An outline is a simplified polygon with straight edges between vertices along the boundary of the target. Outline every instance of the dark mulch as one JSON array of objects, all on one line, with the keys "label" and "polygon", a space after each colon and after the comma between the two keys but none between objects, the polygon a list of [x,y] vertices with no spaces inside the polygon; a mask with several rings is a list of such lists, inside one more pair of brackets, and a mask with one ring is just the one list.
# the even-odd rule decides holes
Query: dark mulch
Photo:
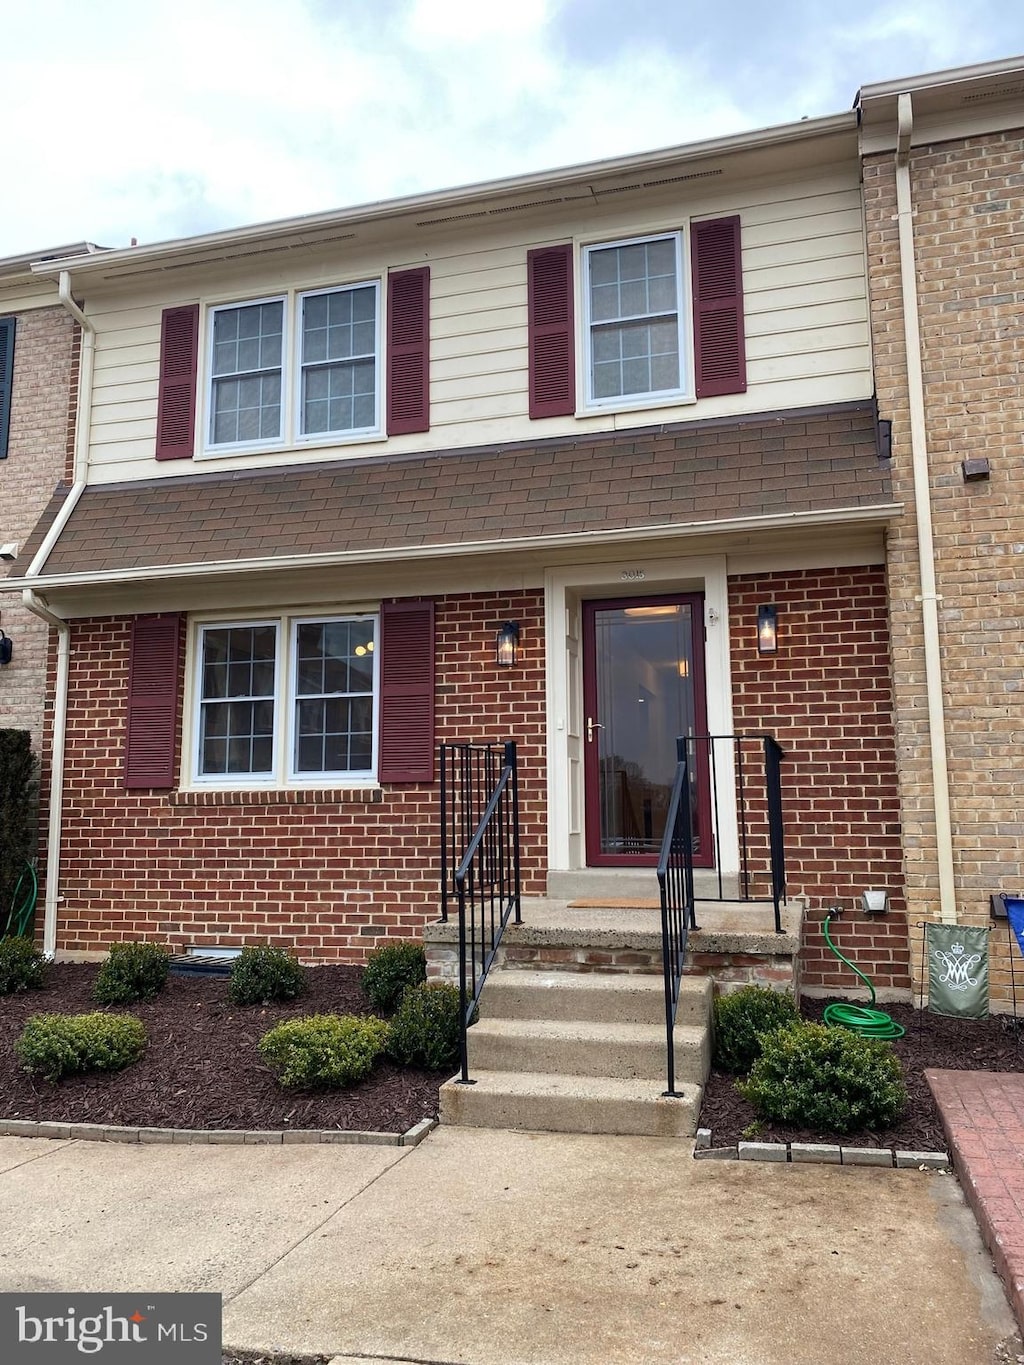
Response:
[{"label": "dark mulch", "polygon": [[60,963],[49,967],[45,988],[0,998],[0,1117],[182,1128],[302,1129],[307,1128],[401,1132],[437,1111],[440,1076],[381,1062],[367,1080],[345,1091],[300,1092],[283,1090],[256,1051],[261,1036],[278,1022],[313,1013],[366,1014],[372,1012],[360,986],[359,968],[329,965],[308,970],[308,992],[290,1004],[241,1008],[227,1002],[227,979],[171,976],[164,990],[153,999],[130,1007],[147,1028],[148,1044],[144,1058],[121,1073],[73,1076],[54,1084],[28,1076],[14,1058],[13,1045],[27,1016],[41,1012],[78,1013],[96,1009],[91,993],[97,965]]},{"label": "dark mulch", "polygon": [[[736,1093],[735,1078],[713,1070],[704,1097],[699,1124],[711,1129],[713,1146],[726,1146],[751,1138],[765,1141],[840,1142],[850,1146],[884,1146],[916,1151],[946,1150],[947,1143],[940,1119],[923,1073],[926,1068],[998,1071],[1024,1071],[1024,1021],[998,1015],[982,1020],[956,1020],[904,1005],[884,1005],[884,1009],[908,1031],[892,1045],[902,1061],[909,1100],[902,1119],[891,1128],[844,1134],[814,1131],[758,1119],[751,1104]],[[820,1021],[827,1001],[803,1001],[803,1016]]]}]

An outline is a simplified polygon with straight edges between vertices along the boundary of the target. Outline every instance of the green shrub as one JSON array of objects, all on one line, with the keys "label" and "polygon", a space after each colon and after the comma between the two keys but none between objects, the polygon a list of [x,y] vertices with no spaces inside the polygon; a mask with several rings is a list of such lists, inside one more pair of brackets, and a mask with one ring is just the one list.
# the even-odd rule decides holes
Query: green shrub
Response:
[{"label": "green shrub", "polygon": [[101,966],[94,985],[93,998],[103,1005],[127,1004],[152,997],[162,989],[167,980],[169,969],[169,954],[166,949],[152,943],[128,942],[113,945]]},{"label": "green shrub", "polygon": [[14,905],[19,881],[33,855],[38,795],[38,775],[36,761],[31,752],[31,738],[28,730],[0,729],[0,931],[9,923],[8,915]]},{"label": "green shrub", "polygon": [[245,947],[231,967],[228,994],[232,1003],[241,1006],[291,1001],[306,990],[305,970],[295,957],[284,950],[269,946]]},{"label": "green shrub", "polygon": [[316,1015],[282,1023],[266,1033],[259,1043],[259,1052],[284,1086],[309,1088],[318,1087],[342,1087],[354,1084],[367,1076],[386,1045],[389,1025],[374,1017]]},{"label": "green shrub", "polygon": [[24,1070],[42,1075],[46,1080],[55,1081],[66,1075],[96,1070],[107,1071],[120,1070],[142,1057],[146,1046],[146,1034],[142,1022],[132,1015],[97,1012],[78,1015],[42,1014],[29,1017],[13,1049]]},{"label": "green shrub", "polygon": [[388,1052],[397,1063],[433,1070],[447,1069],[454,1066],[459,1055],[460,1033],[460,998],[458,988],[450,983],[429,982],[407,988],[391,1023]]},{"label": "green shrub", "polygon": [[762,1056],[753,1064],[748,1081],[738,1083],[738,1090],[753,1103],[760,1116],[822,1131],[845,1133],[864,1128],[887,1127],[896,1121],[907,1100],[900,1062],[888,1042],[861,1037],[841,1027],[796,1023],[764,1037]]},{"label": "green shrub", "polygon": [[426,980],[426,960],[423,946],[414,942],[400,942],[382,946],[370,955],[362,977],[362,987],[372,1006],[378,1012],[389,1014],[396,1008],[405,990],[410,986],[418,985]]},{"label": "green shrub", "polygon": [[0,939],[0,996],[27,989],[42,988],[44,975],[44,960],[30,939],[18,937]]},{"label": "green shrub", "polygon": [[790,995],[759,986],[746,986],[736,991],[716,996],[714,1003],[714,1061],[719,1070],[745,1075],[761,1053],[761,1036],[799,1020],[798,1008]]}]

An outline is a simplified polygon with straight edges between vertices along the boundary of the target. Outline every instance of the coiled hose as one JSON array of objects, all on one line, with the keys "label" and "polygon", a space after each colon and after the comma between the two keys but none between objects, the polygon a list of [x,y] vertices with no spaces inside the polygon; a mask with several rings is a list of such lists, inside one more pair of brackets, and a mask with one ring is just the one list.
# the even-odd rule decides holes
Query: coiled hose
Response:
[{"label": "coiled hose", "polygon": [[875,989],[871,980],[837,949],[830,936],[829,929],[831,914],[827,914],[824,921],[824,937],[831,952],[862,979],[870,992],[871,1008],[842,1003],[833,1003],[827,1006],[824,1012],[824,1020],[827,1025],[844,1027],[860,1036],[891,1041],[905,1035],[905,1029],[884,1012],[874,1008],[876,1001]]}]

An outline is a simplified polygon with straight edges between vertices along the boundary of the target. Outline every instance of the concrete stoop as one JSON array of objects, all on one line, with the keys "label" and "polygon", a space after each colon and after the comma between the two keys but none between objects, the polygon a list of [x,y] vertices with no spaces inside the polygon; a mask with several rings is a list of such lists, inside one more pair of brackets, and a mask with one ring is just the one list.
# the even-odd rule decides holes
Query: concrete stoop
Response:
[{"label": "concrete stoop", "polygon": [[663,985],[660,977],[614,973],[575,974],[563,971],[523,971],[507,967],[495,969],[483,990],[480,1019],[469,1031],[470,1086],[451,1081],[441,1088],[441,1121],[446,1124],[571,1132],[688,1137],[695,1133],[703,1085],[710,1066],[711,981],[703,976],[683,979],[675,1033],[676,1097],[666,1097],[666,1046]]}]

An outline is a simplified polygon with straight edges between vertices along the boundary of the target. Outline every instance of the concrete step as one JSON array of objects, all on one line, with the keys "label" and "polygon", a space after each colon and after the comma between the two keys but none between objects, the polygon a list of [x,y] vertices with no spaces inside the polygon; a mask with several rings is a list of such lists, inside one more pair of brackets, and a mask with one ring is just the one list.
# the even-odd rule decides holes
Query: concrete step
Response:
[{"label": "concrete step", "polygon": [[[547,878],[547,894],[550,898],[571,901],[585,899],[618,900],[625,903],[635,899],[641,904],[658,900],[660,893],[655,867],[640,868],[588,868],[569,871],[549,870]],[[723,897],[730,899],[739,897],[737,874],[724,874],[720,886],[718,874],[714,869],[694,869],[694,888],[697,899]]]},{"label": "concrete step", "polygon": [[[489,1019],[483,1016],[468,1032],[470,1072],[491,1071],[555,1073],[577,1077],[664,1080],[666,1069],[666,1045],[664,1024],[616,1023],[535,1019]],[[677,1024],[674,1033],[676,1076],[681,1080],[703,1085],[710,1068],[710,1035],[707,1026]]]},{"label": "concrete step", "polygon": [[699,1085],[678,1083],[680,1098],[665,1098],[663,1080],[586,1077],[546,1072],[537,1073],[470,1070],[475,1084],[466,1087],[449,1080],[440,1088],[440,1114],[442,1123],[523,1130],[672,1137],[689,1137],[695,1134],[701,1096]]},{"label": "concrete step", "polygon": [[[664,982],[660,975],[632,975],[624,973],[574,973],[559,971],[498,969],[489,976],[481,1000],[481,1015],[486,1019],[528,1019],[664,1025],[665,1011]],[[711,1006],[712,982],[708,977],[687,977],[682,980],[676,1025],[707,1023]]]}]

